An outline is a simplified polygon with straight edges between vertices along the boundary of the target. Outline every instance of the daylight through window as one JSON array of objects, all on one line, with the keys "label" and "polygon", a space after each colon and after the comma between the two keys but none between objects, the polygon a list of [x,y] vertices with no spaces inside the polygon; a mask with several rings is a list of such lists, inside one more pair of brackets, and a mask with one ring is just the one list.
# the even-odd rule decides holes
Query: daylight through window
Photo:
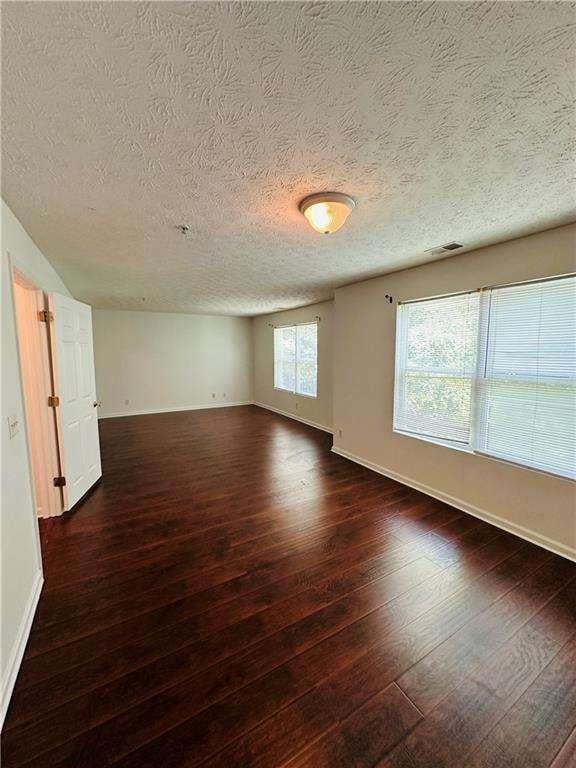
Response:
[{"label": "daylight through window", "polygon": [[569,477],[576,477],[576,277],[570,276],[400,304],[398,308],[394,421],[394,430]]},{"label": "daylight through window", "polygon": [[311,397],[317,397],[317,323],[308,323],[299,325],[274,328],[274,387],[294,393]]}]

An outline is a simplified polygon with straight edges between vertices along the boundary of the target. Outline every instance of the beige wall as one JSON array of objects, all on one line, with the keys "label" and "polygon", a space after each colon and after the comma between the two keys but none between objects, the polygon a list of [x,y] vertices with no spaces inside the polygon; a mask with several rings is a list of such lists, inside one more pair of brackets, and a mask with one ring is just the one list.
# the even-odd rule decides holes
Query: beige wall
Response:
[{"label": "beige wall", "polygon": [[576,557],[576,500],[573,482],[397,434],[392,431],[396,304],[390,305],[383,297],[388,292],[397,301],[467,290],[494,284],[518,281],[575,271],[576,226],[571,225],[338,289],[335,296],[334,344],[334,415],[335,449],[379,468],[385,473],[406,481],[558,551]]},{"label": "beige wall", "polygon": [[[329,301],[305,307],[254,318],[254,400],[256,404],[265,406],[331,431],[332,425],[332,384],[333,380],[332,359],[332,342],[333,302]],[[316,316],[320,318],[318,329],[318,398],[309,398],[274,389],[273,360],[273,326],[295,324],[313,321]]]},{"label": "beige wall", "polygon": [[[1,225],[2,277],[2,300],[1,309],[2,331],[2,406],[1,423],[2,427],[1,558],[2,594],[1,619],[1,703],[0,720],[3,719],[27,637],[42,582],[42,572],[38,530],[32,494],[32,481],[29,463],[22,392],[14,317],[9,259],[40,288],[69,295],[65,286],[5,203],[2,201]],[[7,418],[14,415],[21,422],[19,431],[11,440],[8,435]]]},{"label": "beige wall", "polygon": [[145,312],[93,310],[94,345],[97,395],[101,402],[100,417],[118,415],[221,406],[252,402],[252,321],[248,318]]}]

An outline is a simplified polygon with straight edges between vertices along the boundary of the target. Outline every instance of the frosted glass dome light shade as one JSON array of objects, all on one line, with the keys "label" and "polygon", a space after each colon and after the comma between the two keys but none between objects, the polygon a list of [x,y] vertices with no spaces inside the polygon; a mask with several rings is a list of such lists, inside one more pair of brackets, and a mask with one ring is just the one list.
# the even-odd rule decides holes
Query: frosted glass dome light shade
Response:
[{"label": "frosted glass dome light shade", "polygon": [[301,201],[299,208],[312,228],[316,231],[323,234],[331,234],[342,227],[351,211],[356,205],[355,200],[346,194],[333,192],[334,193],[320,193],[308,196]]}]

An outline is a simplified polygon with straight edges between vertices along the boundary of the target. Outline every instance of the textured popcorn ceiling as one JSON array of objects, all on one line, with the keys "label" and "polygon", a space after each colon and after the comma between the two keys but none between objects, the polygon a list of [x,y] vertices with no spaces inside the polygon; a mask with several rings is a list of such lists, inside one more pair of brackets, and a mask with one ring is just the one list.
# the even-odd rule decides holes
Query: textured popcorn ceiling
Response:
[{"label": "textured popcorn ceiling", "polygon": [[[569,3],[386,3],[16,2],[3,4],[3,195],[76,296],[98,307],[240,314],[254,314],[331,297],[334,286],[426,261],[425,249],[455,239],[468,249],[574,220],[574,5]],[[342,230],[331,236],[316,235],[296,209],[302,196],[321,190],[345,190],[360,203]],[[186,237],[175,228],[179,223],[190,226]]]}]

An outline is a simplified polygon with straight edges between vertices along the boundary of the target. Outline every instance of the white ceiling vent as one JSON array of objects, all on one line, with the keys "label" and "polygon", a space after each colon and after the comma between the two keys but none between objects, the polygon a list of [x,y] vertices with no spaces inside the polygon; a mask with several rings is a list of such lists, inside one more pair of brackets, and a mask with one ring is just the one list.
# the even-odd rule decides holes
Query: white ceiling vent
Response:
[{"label": "white ceiling vent", "polygon": [[463,247],[463,245],[459,243],[455,242],[451,242],[446,244],[438,246],[425,250],[424,252],[429,255],[438,255],[454,251]]}]

